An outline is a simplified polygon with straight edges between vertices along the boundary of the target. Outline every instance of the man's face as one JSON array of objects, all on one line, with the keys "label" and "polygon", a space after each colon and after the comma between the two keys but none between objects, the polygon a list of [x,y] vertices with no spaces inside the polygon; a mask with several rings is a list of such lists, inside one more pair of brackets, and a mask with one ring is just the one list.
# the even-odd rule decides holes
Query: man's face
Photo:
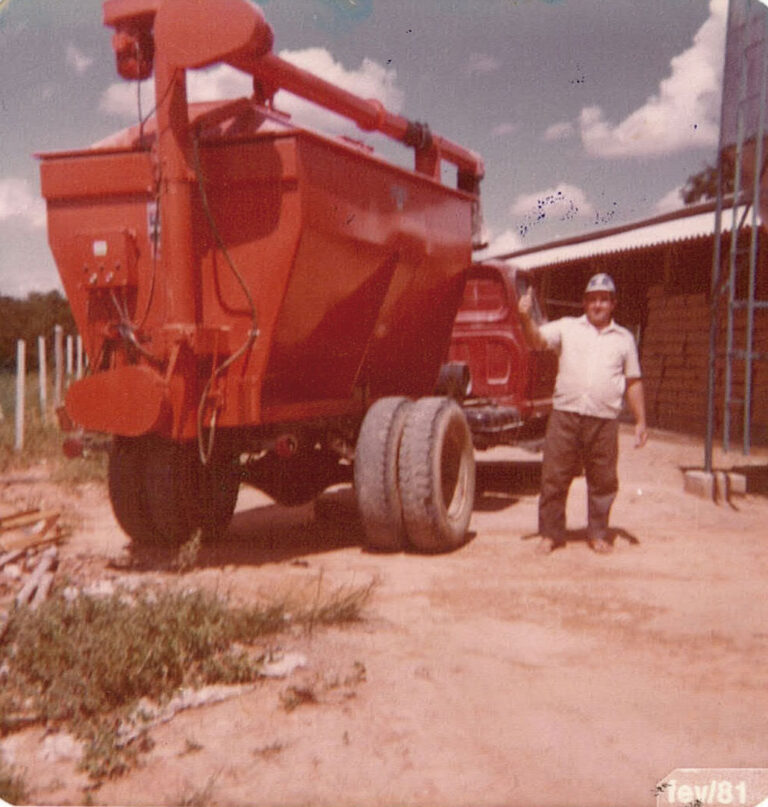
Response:
[{"label": "man's face", "polygon": [[587,293],[584,296],[584,308],[588,321],[594,326],[598,328],[603,328],[610,324],[615,306],[615,299],[609,292],[601,291]]}]

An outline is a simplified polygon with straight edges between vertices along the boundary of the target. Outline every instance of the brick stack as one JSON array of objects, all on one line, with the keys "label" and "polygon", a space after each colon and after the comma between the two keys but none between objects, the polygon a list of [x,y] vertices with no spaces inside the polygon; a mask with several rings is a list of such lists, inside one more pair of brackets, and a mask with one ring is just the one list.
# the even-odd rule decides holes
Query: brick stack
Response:
[{"label": "brick stack", "polygon": [[[648,291],[648,317],[641,339],[641,356],[649,424],[660,428],[704,435],[706,430],[710,318],[709,305],[705,294],[665,295],[663,286],[651,286]],[[759,443],[768,443],[768,361],[760,360],[753,363],[752,392],[752,441]],[[715,429],[721,431],[724,399],[726,313],[724,307],[718,319],[718,334],[715,382]],[[755,311],[752,351],[761,352],[768,358],[768,310]],[[732,363],[732,399],[744,400],[744,362],[735,359]],[[745,348],[746,312],[738,311],[734,319],[734,348]],[[735,441],[741,438],[743,411],[741,402],[731,406],[731,436]]]}]

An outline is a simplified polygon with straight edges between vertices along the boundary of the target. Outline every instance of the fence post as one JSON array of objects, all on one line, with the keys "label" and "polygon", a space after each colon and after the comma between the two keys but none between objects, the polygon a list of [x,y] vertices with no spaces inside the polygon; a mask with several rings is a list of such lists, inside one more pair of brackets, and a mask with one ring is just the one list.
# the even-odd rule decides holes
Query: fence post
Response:
[{"label": "fence post", "polygon": [[73,339],[72,335],[66,335],[66,374],[68,379],[70,379],[74,373],[73,348]]},{"label": "fence post", "polygon": [[17,340],[17,366],[16,389],[15,416],[15,449],[17,452],[23,450],[24,438],[25,390],[26,364],[26,342],[23,340]]},{"label": "fence post", "polygon": [[45,336],[40,335],[38,338],[38,364],[40,415],[43,423],[47,423],[47,367],[46,344]]},{"label": "fence post", "polygon": [[57,324],[54,328],[54,361],[55,365],[54,372],[54,405],[57,409],[62,405],[63,389],[63,327]]},{"label": "fence post", "polygon": [[76,338],[76,376],[79,381],[83,376],[83,344],[82,337],[79,333]]}]

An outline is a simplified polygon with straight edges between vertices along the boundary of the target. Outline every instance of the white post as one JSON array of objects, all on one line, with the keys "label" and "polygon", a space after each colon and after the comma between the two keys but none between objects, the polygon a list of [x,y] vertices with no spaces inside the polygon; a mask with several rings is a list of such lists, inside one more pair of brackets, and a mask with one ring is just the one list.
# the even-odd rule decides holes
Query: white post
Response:
[{"label": "white post", "polygon": [[26,362],[26,342],[23,340],[17,340],[17,367],[16,390],[15,417],[15,449],[17,452],[22,450],[24,441],[24,424],[25,392]]},{"label": "white post", "polygon": [[76,376],[79,381],[83,376],[83,344],[82,337],[79,333],[76,338]]},{"label": "white post", "polygon": [[47,422],[47,367],[46,344],[45,336],[38,336],[38,364],[40,415],[43,423]]},{"label": "white post", "polygon": [[54,372],[54,405],[57,409],[61,406],[63,397],[63,329],[61,325],[54,326],[54,361],[55,365]]},{"label": "white post", "polygon": [[68,378],[72,377],[74,370],[74,364],[73,359],[74,355],[73,346],[73,339],[72,335],[66,335],[66,373]]}]

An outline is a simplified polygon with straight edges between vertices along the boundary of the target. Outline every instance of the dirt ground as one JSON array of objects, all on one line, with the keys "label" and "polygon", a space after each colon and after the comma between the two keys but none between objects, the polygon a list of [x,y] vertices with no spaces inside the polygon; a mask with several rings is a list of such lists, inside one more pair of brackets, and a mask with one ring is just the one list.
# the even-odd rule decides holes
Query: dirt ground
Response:
[{"label": "dirt ground", "polygon": [[[503,805],[654,805],[653,786],[675,767],[766,767],[768,619],[768,498],[755,492],[719,505],[684,492],[681,468],[703,465],[701,442],[656,432],[645,449],[635,451],[628,427],[622,433],[621,490],[614,508],[615,548],[610,556],[595,555],[584,542],[584,482],[576,480],[569,501],[570,540],[565,548],[545,558],[534,553],[539,457],[508,449],[478,454],[479,491],[468,544],[447,555],[371,554],[360,549],[360,529],[350,488],[330,490],[312,507],[285,510],[250,488],[242,490],[234,522],[224,543],[203,550],[187,581],[217,586],[240,597],[293,586],[362,584],[378,581],[362,622],[283,639],[281,650],[303,652],[308,664],[284,679],[268,680],[233,698],[180,713],[151,732],[156,745],[137,770],[88,794],[92,803],[110,805]],[[82,522],[62,548],[63,559],[98,578],[167,577],[160,567],[125,568],[127,541],[116,526],[103,489],[91,484],[65,498]],[[34,804],[83,804],[86,781],[62,743],[31,728],[1,741],[5,761],[24,767]],[[55,499],[43,481],[0,482],[0,495],[8,502],[40,489]],[[312,687],[317,700],[286,712],[280,694],[299,684]],[[717,454],[717,468],[745,464],[741,454]],[[755,451],[748,462],[765,467],[768,455]]]}]

